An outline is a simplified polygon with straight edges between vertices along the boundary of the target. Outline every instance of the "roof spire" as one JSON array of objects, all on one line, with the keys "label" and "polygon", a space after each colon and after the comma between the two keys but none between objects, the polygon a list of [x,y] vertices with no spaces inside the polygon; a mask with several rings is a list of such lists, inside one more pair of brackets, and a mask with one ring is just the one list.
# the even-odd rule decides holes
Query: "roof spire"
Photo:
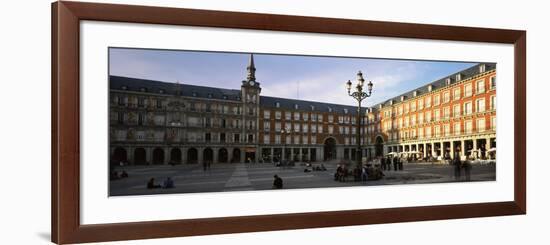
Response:
[{"label": "roof spire", "polygon": [[256,81],[255,75],[256,67],[255,69],[253,54],[251,53],[250,55],[249,64],[247,68],[248,73],[247,77],[247,81]]}]

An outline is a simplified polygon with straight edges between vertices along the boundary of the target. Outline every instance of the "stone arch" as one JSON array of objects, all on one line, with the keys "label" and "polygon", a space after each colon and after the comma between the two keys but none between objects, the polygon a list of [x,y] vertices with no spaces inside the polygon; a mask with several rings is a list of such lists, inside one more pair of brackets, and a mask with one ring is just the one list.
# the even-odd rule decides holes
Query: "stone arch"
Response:
[{"label": "stone arch", "polygon": [[152,163],[155,164],[164,164],[165,154],[163,149],[161,148],[155,148],[153,151],[153,158]]},{"label": "stone arch", "polygon": [[136,148],[134,151],[134,164],[137,165],[143,165],[147,164],[146,158],[147,154],[145,149],[143,148]]}]

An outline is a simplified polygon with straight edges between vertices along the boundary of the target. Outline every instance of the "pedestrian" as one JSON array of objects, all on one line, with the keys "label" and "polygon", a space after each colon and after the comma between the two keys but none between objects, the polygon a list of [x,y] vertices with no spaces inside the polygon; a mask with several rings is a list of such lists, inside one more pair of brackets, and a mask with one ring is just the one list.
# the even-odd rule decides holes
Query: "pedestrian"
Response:
[{"label": "pedestrian", "polygon": [[281,179],[278,175],[274,175],[273,189],[282,189],[283,187],[283,182],[282,177]]},{"label": "pedestrian", "polygon": [[367,181],[368,179],[368,174],[366,165],[363,165],[362,170],[361,177],[362,181]]},{"label": "pedestrian", "polygon": [[455,180],[460,180],[461,176],[461,161],[459,157],[460,156],[455,155],[454,160],[453,158],[454,170],[454,176]]},{"label": "pedestrian", "polygon": [[465,174],[465,179],[466,181],[470,181],[470,177],[472,165],[471,164],[469,161],[464,161],[463,164],[463,166]]},{"label": "pedestrian", "polygon": [[400,158],[395,157],[393,163],[394,171],[397,171],[398,169],[398,165],[400,161]]}]

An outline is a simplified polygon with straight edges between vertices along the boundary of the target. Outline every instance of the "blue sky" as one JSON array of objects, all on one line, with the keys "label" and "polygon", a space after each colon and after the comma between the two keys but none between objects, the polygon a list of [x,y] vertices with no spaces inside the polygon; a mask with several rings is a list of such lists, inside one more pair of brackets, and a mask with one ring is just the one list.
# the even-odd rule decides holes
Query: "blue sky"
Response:
[{"label": "blue sky", "polygon": [[[357,71],[361,70],[366,81],[372,81],[374,85],[372,96],[366,100],[366,105],[373,105],[441,78],[472,66],[477,63],[458,62],[426,61],[379,59],[328,57],[285,55],[254,54],[257,81],[261,84],[262,90],[261,95],[352,105],[357,103],[348,96],[344,86],[348,79],[355,83]],[[242,81],[246,78],[249,53],[237,53],[136,49],[111,48],[109,52],[109,69],[110,75],[115,75],[171,82],[235,89],[239,89]]]}]

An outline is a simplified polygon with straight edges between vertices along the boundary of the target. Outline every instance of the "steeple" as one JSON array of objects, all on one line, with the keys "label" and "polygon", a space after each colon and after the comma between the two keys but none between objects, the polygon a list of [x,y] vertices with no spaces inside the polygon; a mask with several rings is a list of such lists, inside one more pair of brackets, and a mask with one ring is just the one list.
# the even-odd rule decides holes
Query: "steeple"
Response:
[{"label": "steeple", "polygon": [[254,65],[254,61],[253,54],[250,54],[249,64],[247,68],[248,73],[247,77],[247,81],[256,81],[255,74],[256,69]]}]

